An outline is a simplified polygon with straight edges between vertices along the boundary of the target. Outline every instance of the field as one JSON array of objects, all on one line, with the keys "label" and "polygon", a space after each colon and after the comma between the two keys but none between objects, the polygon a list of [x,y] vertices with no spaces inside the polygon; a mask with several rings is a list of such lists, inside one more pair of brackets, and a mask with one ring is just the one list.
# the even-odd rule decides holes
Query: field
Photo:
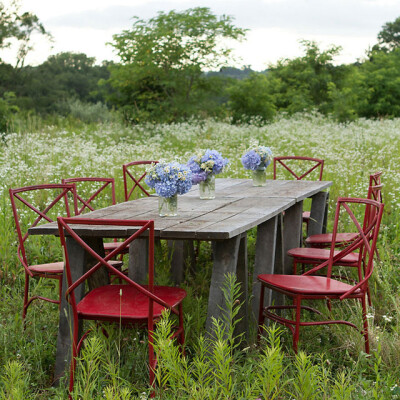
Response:
[{"label": "field", "polygon": [[[400,258],[400,120],[359,120],[344,126],[318,114],[299,114],[292,117],[279,116],[273,123],[265,125],[252,124],[236,126],[211,120],[170,125],[141,125],[128,128],[120,125],[48,126],[30,133],[6,135],[1,143],[0,167],[0,399],[67,399],[64,382],[59,388],[51,388],[57,327],[57,307],[38,301],[28,310],[27,325],[24,333],[21,318],[23,287],[23,270],[16,257],[17,238],[14,230],[8,188],[43,183],[59,183],[62,178],[82,176],[113,176],[116,180],[118,202],[123,200],[122,164],[133,160],[150,159],[179,160],[185,163],[197,148],[217,149],[231,162],[221,177],[251,177],[241,166],[240,158],[253,139],[272,148],[274,155],[303,155],[323,158],[325,162],[324,179],[334,181],[330,194],[330,222],[334,203],[338,196],[366,197],[369,174],[383,170],[383,196],[385,211],[378,245],[380,257],[372,280],[373,306],[369,311],[372,352],[370,358],[364,354],[361,336],[344,326],[305,330],[299,347],[307,353],[295,357],[290,348],[290,337],[285,330],[277,332],[272,328],[263,348],[229,349],[230,359],[225,359],[227,373],[199,384],[199,377],[191,369],[187,383],[177,378],[185,363],[169,354],[176,368],[160,364],[169,380],[159,394],[161,398],[232,399],[260,398],[293,399],[399,399],[400,356],[398,350],[400,343],[400,276],[398,269]],[[120,399],[147,398],[146,346],[140,333],[115,330],[107,340],[100,332],[89,341],[82,355],[76,399]],[[210,267],[210,245],[206,243],[201,249],[196,272],[187,273],[184,284],[190,294],[186,304],[187,360],[195,361],[201,347],[197,340],[203,332]],[[41,241],[33,251],[38,261],[59,252],[55,243]],[[160,282],[168,282],[169,258],[161,247],[157,272]],[[52,283],[39,282],[35,289],[55,295],[56,290]],[[354,314],[355,322],[359,311],[355,306],[338,307],[339,312]],[[250,232],[249,244],[254,247],[254,232]],[[214,370],[222,366],[215,360]],[[250,247],[250,264],[254,253]],[[273,389],[263,388],[269,382]],[[272,167],[267,173],[272,177]]]}]

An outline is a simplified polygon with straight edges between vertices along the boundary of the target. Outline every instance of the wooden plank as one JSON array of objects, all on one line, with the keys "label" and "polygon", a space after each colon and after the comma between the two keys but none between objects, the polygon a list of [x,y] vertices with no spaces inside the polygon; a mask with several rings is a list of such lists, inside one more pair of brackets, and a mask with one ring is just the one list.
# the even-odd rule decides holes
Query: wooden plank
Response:
[{"label": "wooden plank", "polygon": [[[252,199],[250,202],[249,199],[242,199],[243,204],[249,204],[248,209],[243,209],[237,208],[235,213],[223,220],[217,221],[213,224],[197,230],[195,233],[196,238],[206,240],[213,238],[216,240],[221,239],[225,239],[233,237],[246,231],[272,218],[280,213],[294,204],[294,200],[290,199],[274,199],[274,201],[265,201],[265,199]],[[239,204],[235,203],[236,208]],[[250,204],[254,204],[253,208]]]},{"label": "wooden plank", "polygon": [[333,184],[329,181],[306,181],[302,180],[300,181],[294,180],[292,181],[280,181],[285,183],[284,184],[276,187],[272,185],[268,188],[268,184],[263,188],[269,189],[268,197],[286,197],[295,198],[297,202],[305,199],[312,196],[317,193],[328,188]]},{"label": "wooden plank", "polygon": [[[333,183],[329,181],[309,181],[303,180],[299,181],[295,180],[267,180],[267,184],[262,187],[254,187],[251,179],[216,179],[216,198],[223,196],[232,197],[236,196],[243,197],[286,197],[295,198],[298,202],[317,193],[322,190],[329,188]],[[197,187],[184,196],[193,197],[198,196],[198,190]]]},{"label": "wooden plank", "polygon": [[[221,195],[222,191],[223,191],[227,188],[233,187],[237,185],[240,185],[247,182],[251,182],[251,181],[247,179],[225,178],[216,178],[215,180],[216,194]],[[183,196],[187,197],[199,197],[199,192],[198,185],[194,185],[188,193]],[[227,194],[223,194],[224,196]]]}]

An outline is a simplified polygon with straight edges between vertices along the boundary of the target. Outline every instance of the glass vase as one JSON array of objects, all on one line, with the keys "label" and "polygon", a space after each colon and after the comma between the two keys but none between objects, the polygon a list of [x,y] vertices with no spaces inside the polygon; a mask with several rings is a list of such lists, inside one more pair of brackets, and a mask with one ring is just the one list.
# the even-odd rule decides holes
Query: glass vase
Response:
[{"label": "glass vase", "polygon": [[159,214],[161,217],[172,216],[176,216],[177,214],[177,194],[173,195],[175,196],[169,197],[165,197],[159,196],[158,199],[158,208]]},{"label": "glass vase", "polygon": [[267,179],[266,174],[266,168],[259,168],[255,170],[253,170],[253,186],[265,186],[266,184]]},{"label": "glass vase", "polygon": [[199,189],[200,199],[214,199],[215,197],[215,177],[213,174],[209,174],[206,179],[206,180],[199,183]]}]

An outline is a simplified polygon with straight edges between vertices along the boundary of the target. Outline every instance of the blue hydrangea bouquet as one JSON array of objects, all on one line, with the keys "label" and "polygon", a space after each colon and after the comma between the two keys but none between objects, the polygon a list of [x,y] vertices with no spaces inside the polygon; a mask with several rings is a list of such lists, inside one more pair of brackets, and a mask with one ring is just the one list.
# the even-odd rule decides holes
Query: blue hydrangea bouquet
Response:
[{"label": "blue hydrangea bouquet", "polygon": [[205,151],[200,151],[194,156],[190,158],[187,164],[192,173],[192,184],[199,184],[200,198],[203,199],[211,199],[215,198],[215,176],[223,171],[224,167],[229,163],[229,159],[223,157],[217,150],[212,150],[208,149]]},{"label": "blue hydrangea bouquet", "polygon": [[253,171],[253,186],[265,186],[266,182],[266,173],[265,171],[269,164],[272,162],[273,158],[272,150],[268,147],[259,145],[253,145],[243,156],[241,160],[244,168]]},{"label": "blue hydrangea bouquet", "polygon": [[170,216],[177,215],[177,194],[182,195],[189,191],[192,186],[192,172],[187,166],[176,162],[168,162],[160,161],[159,163],[153,164],[147,170],[145,181],[148,186],[154,189],[159,197],[159,214],[162,216]]}]

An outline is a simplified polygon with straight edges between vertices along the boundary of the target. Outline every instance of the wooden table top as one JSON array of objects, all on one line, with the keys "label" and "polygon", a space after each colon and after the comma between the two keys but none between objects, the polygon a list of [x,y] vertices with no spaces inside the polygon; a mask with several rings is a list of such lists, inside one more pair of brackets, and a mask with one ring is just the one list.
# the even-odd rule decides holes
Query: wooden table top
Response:
[{"label": "wooden table top", "polygon": [[[154,220],[155,224],[155,236],[162,239],[223,240],[232,238],[272,218],[301,200],[329,187],[333,182],[319,181],[268,181],[265,187],[254,187],[251,180],[240,179],[216,179],[216,198],[212,200],[203,200],[199,199],[197,187],[192,188],[190,192],[182,196],[178,196],[178,215],[174,217],[159,217],[158,212],[158,198],[154,196],[147,197],[122,203],[94,211],[83,215],[84,218],[100,218]],[[89,227],[79,227],[79,234],[83,236],[124,237],[133,232],[132,228],[97,226]],[[29,230],[30,234],[47,234],[54,235],[58,232],[56,223],[40,225]]]}]

